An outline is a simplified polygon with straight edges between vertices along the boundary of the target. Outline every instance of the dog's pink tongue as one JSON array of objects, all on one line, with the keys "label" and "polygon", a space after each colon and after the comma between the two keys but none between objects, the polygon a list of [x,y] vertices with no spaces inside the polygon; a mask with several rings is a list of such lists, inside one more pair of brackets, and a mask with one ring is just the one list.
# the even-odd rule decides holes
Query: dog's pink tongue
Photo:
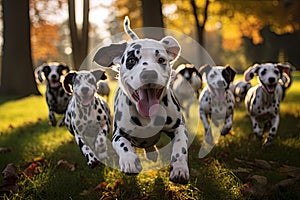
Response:
[{"label": "dog's pink tongue", "polygon": [[157,114],[159,106],[159,101],[156,96],[156,90],[154,89],[140,89],[139,92],[139,96],[140,100],[138,102],[138,108],[140,113],[145,117],[153,116]]}]

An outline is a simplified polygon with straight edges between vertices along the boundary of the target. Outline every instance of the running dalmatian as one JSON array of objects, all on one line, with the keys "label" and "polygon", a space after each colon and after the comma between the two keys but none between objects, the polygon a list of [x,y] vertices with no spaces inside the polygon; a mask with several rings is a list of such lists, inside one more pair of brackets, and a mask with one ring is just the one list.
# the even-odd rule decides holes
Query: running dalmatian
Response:
[{"label": "running dalmatian", "polygon": [[201,67],[199,71],[202,75],[204,80],[206,80],[206,85],[202,91],[200,95],[200,100],[199,115],[204,127],[205,131],[205,139],[208,144],[213,145],[215,138],[213,138],[212,129],[208,119],[211,119],[214,124],[218,127],[218,121],[222,120],[225,124],[221,127],[220,134],[224,136],[229,133],[232,127],[233,116],[235,99],[233,94],[229,89],[229,85],[233,80],[235,76],[236,72],[229,66],[219,66],[211,67],[210,65],[206,65]]},{"label": "running dalmatian", "polygon": [[87,164],[92,168],[98,165],[100,161],[107,157],[107,150],[106,137],[110,130],[110,110],[107,103],[96,93],[96,85],[97,81],[106,79],[106,76],[103,71],[99,70],[89,71],[69,72],[65,78],[63,85],[66,92],[73,95],[68,106],[66,113],[65,123],[71,134],[75,136],[76,142],[87,160]]},{"label": "running dalmatian", "polygon": [[48,116],[49,120],[49,124],[56,127],[57,121],[55,115],[55,113],[63,115],[61,120],[58,126],[64,126],[65,114],[69,102],[72,96],[68,94],[63,90],[62,82],[64,77],[70,70],[69,66],[63,63],[55,62],[50,62],[48,63],[44,63],[35,70],[35,74],[37,82],[41,83],[46,80],[46,100],[48,107],[49,112]]},{"label": "running dalmatian", "polygon": [[129,174],[136,174],[142,171],[142,167],[139,158],[135,152],[135,147],[144,148],[146,152],[147,158],[155,162],[158,157],[158,152],[155,145],[160,138],[162,132],[166,133],[172,140],[173,145],[172,148],[170,170],[170,180],[175,183],[187,184],[189,179],[189,170],[187,161],[188,157],[188,134],[179,105],[170,87],[171,71],[171,63],[176,60],[180,52],[180,47],[177,41],[171,36],[166,36],[159,41],[151,39],[139,39],[129,26],[129,19],[126,17],[124,21],[124,25],[126,33],[134,40],[123,43],[115,44],[99,49],[94,57],[94,61],[100,65],[108,68],[114,64],[120,64],[119,81],[120,87],[116,94],[114,105],[114,123],[112,143],[113,146],[119,156],[119,165],[122,172]]},{"label": "running dalmatian", "polygon": [[278,63],[279,64],[269,63],[265,63],[263,64],[256,64],[245,71],[244,75],[245,81],[250,81],[256,75],[258,76],[258,80],[259,84],[253,87],[251,87],[247,93],[245,100],[245,105],[251,119],[254,134],[259,138],[262,139],[263,135],[263,128],[259,127],[263,124],[271,123],[271,126],[268,136],[263,143],[263,147],[269,146],[277,132],[279,124],[280,119],[279,115],[280,109],[280,102],[282,101],[284,93],[284,86],[280,84],[281,81],[286,82],[285,79],[287,77],[282,74],[290,74],[290,66]]}]

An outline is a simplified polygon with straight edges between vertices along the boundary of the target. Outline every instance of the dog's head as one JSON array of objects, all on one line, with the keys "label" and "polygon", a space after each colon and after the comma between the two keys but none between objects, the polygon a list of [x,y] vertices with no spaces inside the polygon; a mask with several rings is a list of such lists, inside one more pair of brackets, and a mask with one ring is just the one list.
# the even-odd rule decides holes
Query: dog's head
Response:
[{"label": "dog's head", "polygon": [[[176,60],[180,52],[180,46],[174,38],[170,36],[165,37],[159,41],[151,39],[139,39],[135,36],[133,41],[127,42],[120,44],[113,44],[98,50],[94,57],[94,61],[98,64],[105,67],[109,67],[115,64],[120,66],[119,71],[119,76],[120,86],[133,103],[135,103],[139,112],[142,116],[147,117],[154,115],[157,113],[158,106],[166,89],[169,87],[171,72],[171,63]],[[125,31],[131,31],[128,26],[129,24],[125,19]],[[128,34],[132,35],[135,33],[131,32]]]},{"label": "dog's head", "polygon": [[188,81],[194,89],[196,89],[194,88],[200,89],[202,85],[202,77],[200,73],[198,71],[194,65],[188,64],[183,64],[179,66],[178,67],[176,70],[177,74],[179,74],[187,80],[185,81]]},{"label": "dog's head", "polygon": [[71,72],[67,74],[64,80],[63,84],[64,90],[68,93],[73,95],[80,104],[86,106],[91,104],[95,93],[97,88],[97,82],[100,80],[105,80],[107,77],[103,71],[101,70],[96,70],[92,71],[87,71]]},{"label": "dog's head", "polygon": [[236,73],[234,69],[233,69],[229,66],[228,65],[224,67],[222,66],[216,66],[212,67],[209,65],[205,65],[201,67],[200,66],[199,72],[202,76],[211,92],[213,97],[217,98],[219,100],[223,100],[224,98],[224,91],[228,89],[230,84],[233,80],[235,76]]},{"label": "dog's head", "polygon": [[234,82],[231,87],[230,87],[232,91],[235,96],[241,98],[239,99],[244,99],[245,95],[246,97],[247,91],[251,88],[251,84],[252,83],[241,80],[237,80],[239,81]]},{"label": "dog's head", "polygon": [[258,80],[259,82],[268,93],[274,93],[277,85],[279,81],[282,77],[283,73],[289,74],[290,68],[288,65],[277,64],[269,63],[265,63],[263,64],[256,64],[251,67],[248,68],[244,73],[244,78],[246,81],[250,81],[256,74],[258,76]]},{"label": "dog's head", "polygon": [[70,71],[70,70],[69,66],[63,63],[55,62],[51,62],[47,63],[44,63],[35,70],[36,81],[42,83],[45,79],[51,88],[55,88],[61,86],[61,77],[63,76]]}]

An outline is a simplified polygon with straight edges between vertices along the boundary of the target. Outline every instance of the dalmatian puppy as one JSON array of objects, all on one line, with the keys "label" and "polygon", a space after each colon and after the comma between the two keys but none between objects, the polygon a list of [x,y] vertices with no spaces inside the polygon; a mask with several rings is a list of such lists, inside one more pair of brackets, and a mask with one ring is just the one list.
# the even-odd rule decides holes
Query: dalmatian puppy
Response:
[{"label": "dalmatian puppy", "polygon": [[72,135],[74,135],[76,142],[87,160],[87,164],[92,168],[98,165],[100,161],[107,157],[107,150],[106,137],[110,130],[110,110],[107,103],[96,93],[96,85],[97,81],[106,79],[106,76],[104,72],[100,70],[92,71],[83,71],[76,72],[71,72],[67,74],[63,83],[64,88],[68,93],[73,94],[66,112],[65,124]]},{"label": "dalmatian puppy", "polygon": [[145,150],[147,158],[155,162],[158,157],[158,152],[155,145],[158,141],[162,133],[166,133],[172,140],[172,144],[170,175],[170,180],[175,183],[186,184],[189,179],[189,170],[187,161],[188,157],[188,134],[179,105],[170,87],[169,88],[171,73],[171,63],[176,60],[180,52],[180,47],[177,41],[171,36],[166,36],[159,41],[151,39],[139,39],[129,26],[129,19],[126,17],[124,21],[124,25],[126,33],[134,40],[118,44],[113,44],[99,49],[94,57],[94,61],[98,64],[105,67],[109,67],[114,64],[119,66],[119,83],[120,87],[116,94],[114,104],[114,122],[112,144],[114,148],[119,156],[119,165],[122,172],[129,174],[138,174],[142,169],[140,160],[135,151],[135,147],[146,149]]},{"label": "dalmatian puppy", "polygon": [[235,102],[238,103],[244,101],[246,95],[248,90],[251,88],[251,83],[249,82],[247,82],[243,80],[237,80],[230,84],[230,87],[229,87],[235,98]]},{"label": "dalmatian puppy", "polygon": [[199,115],[201,120],[204,127],[205,133],[205,141],[209,144],[214,144],[214,140],[210,123],[209,122],[209,118],[215,125],[219,126],[220,121],[224,123],[220,130],[220,134],[224,136],[229,133],[232,127],[232,123],[234,110],[234,105],[235,101],[234,96],[229,89],[229,85],[233,80],[235,76],[236,72],[229,66],[217,66],[211,67],[210,65],[206,65],[201,67],[199,71],[202,76],[204,81],[206,81],[206,85],[203,89],[200,95],[199,102],[200,100]]},{"label": "dalmatian puppy", "polygon": [[280,119],[279,115],[280,109],[280,103],[283,97],[284,92],[282,87],[279,83],[283,76],[283,73],[289,74],[290,67],[286,65],[277,64],[271,63],[266,63],[262,64],[256,64],[245,71],[244,75],[245,81],[250,81],[256,75],[258,76],[258,80],[259,84],[253,87],[251,87],[247,93],[245,100],[245,105],[251,119],[254,134],[259,138],[263,138],[263,129],[260,125],[270,123],[271,125],[268,136],[264,141],[263,146],[269,146],[271,142],[276,134],[278,129]]},{"label": "dalmatian puppy", "polygon": [[[186,109],[185,110],[186,117],[189,118],[189,113],[190,107],[195,99],[198,99],[199,95],[199,92],[202,86],[202,78],[195,66],[190,64],[181,64],[176,70],[176,74],[173,82],[172,83],[172,88],[182,108]],[[184,103],[187,102],[186,104]]]},{"label": "dalmatian puppy", "polygon": [[64,125],[65,113],[71,96],[65,92],[62,86],[62,81],[64,77],[70,70],[69,66],[63,63],[55,62],[51,62],[47,63],[44,63],[35,70],[36,81],[39,83],[46,81],[46,100],[48,107],[49,113],[48,111],[49,124],[56,127],[57,121],[55,117],[55,113],[63,115],[60,124],[59,122],[59,126],[63,126]]}]

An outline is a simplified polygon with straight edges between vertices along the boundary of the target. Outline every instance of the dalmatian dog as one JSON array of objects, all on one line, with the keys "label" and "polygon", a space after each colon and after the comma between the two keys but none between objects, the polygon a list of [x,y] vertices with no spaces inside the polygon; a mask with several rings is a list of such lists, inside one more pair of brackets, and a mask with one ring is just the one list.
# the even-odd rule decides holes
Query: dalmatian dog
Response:
[{"label": "dalmatian dog", "polygon": [[211,124],[210,126],[209,119],[218,127],[220,122],[224,123],[220,130],[220,134],[224,136],[229,133],[232,127],[235,100],[233,95],[229,88],[230,83],[232,82],[235,76],[236,72],[229,66],[216,66],[212,67],[209,65],[205,65],[200,68],[199,72],[202,74],[203,79],[206,83],[206,85],[203,89],[200,95],[199,102],[200,100],[199,115],[201,120],[204,127],[205,133],[205,141],[209,144],[214,144],[215,137],[213,139]]},{"label": "dalmatian dog", "polygon": [[263,135],[263,129],[260,125],[270,123],[271,125],[268,136],[263,143],[263,147],[270,145],[273,139],[277,132],[279,124],[280,119],[279,115],[280,109],[280,103],[282,99],[284,94],[284,90],[279,82],[283,77],[283,73],[289,74],[290,67],[286,65],[270,63],[266,63],[262,64],[256,64],[246,70],[244,74],[245,81],[250,81],[256,75],[258,76],[258,80],[259,84],[253,87],[251,87],[247,93],[245,100],[245,105],[251,119],[253,131],[258,138],[262,139]]},{"label": "dalmatian dog", "polygon": [[49,112],[48,113],[49,122],[52,126],[56,126],[57,122],[55,115],[55,113],[63,115],[60,124],[59,122],[59,126],[63,126],[64,125],[65,113],[71,96],[65,92],[62,86],[62,81],[64,77],[70,70],[69,66],[63,63],[55,62],[51,62],[47,63],[44,63],[35,70],[36,81],[39,83],[46,81],[46,100],[48,107]]},{"label": "dalmatian dog", "polygon": [[[176,74],[173,82],[172,83],[172,88],[182,108],[186,109],[185,110],[186,117],[189,118],[189,113],[190,107],[195,99],[198,99],[199,95],[199,92],[202,86],[202,79],[201,75],[193,64],[182,64],[176,68]],[[187,102],[186,104],[184,103]]]},{"label": "dalmatian dog", "polygon": [[159,41],[151,39],[139,39],[129,26],[129,19],[126,17],[124,21],[124,28],[127,33],[133,40],[118,44],[113,44],[99,49],[94,57],[94,61],[98,64],[105,67],[109,67],[114,64],[119,66],[119,83],[120,87],[116,94],[114,104],[114,122],[112,144],[119,157],[119,165],[122,172],[129,174],[136,174],[142,171],[142,167],[140,160],[135,151],[135,147],[142,148],[145,150],[147,158],[156,162],[158,157],[158,152],[155,145],[158,141],[162,133],[166,133],[172,140],[172,146],[170,170],[170,180],[175,183],[186,184],[189,179],[189,170],[187,161],[188,157],[188,135],[183,116],[180,111],[180,107],[170,87],[171,71],[171,63],[175,61],[179,55],[181,47],[173,37],[169,36],[164,37]]},{"label": "dalmatian dog", "polygon": [[106,75],[102,70],[88,71],[71,72],[67,74],[63,83],[64,88],[68,93],[73,94],[66,112],[65,124],[72,135],[74,135],[76,142],[87,160],[87,164],[92,168],[98,165],[100,161],[107,157],[107,150],[106,137],[110,130],[110,110],[107,103],[96,93],[96,86],[97,81],[106,79]]},{"label": "dalmatian dog", "polygon": [[238,80],[234,81],[231,85],[230,83],[230,87],[229,87],[235,98],[235,102],[238,103],[244,101],[245,97],[247,93],[247,92],[251,87],[252,86],[250,82],[247,82],[243,80]]}]

